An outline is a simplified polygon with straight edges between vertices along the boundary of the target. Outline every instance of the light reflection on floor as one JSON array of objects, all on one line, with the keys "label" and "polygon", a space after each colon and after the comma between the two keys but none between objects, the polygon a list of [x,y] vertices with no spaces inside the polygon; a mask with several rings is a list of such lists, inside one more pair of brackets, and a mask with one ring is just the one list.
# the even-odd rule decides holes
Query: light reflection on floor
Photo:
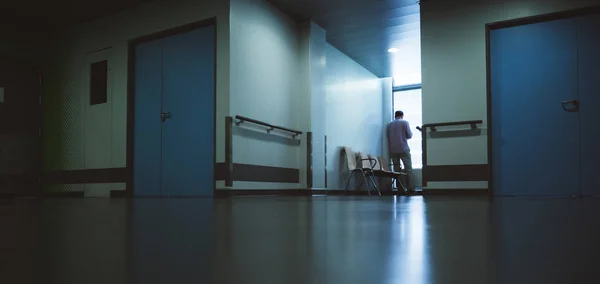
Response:
[{"label": "light reflection on floor", "polygon": [[[428,262],[426,221],[426,204],[422,196],[414,197],[394,197],[394,222],[391,223],[391,228],[390,232],[395,245],[391,246],[391,251],[389,261],[390,268],[388,272],[387,283],[428,283],[429,279],[427,270],[429,266]],[[405,208],[409,214],[401,214],[398,208]]]},{"label": "light reflection on floor", "polygon": [[600,265],[600,199],[493,199],[474,197],[331,197],[314,197],[274,197],[215,199],[48,199],[3,201],[0,206],[0,283],[261,283],[512,283],[600,283],[596,270]]}]

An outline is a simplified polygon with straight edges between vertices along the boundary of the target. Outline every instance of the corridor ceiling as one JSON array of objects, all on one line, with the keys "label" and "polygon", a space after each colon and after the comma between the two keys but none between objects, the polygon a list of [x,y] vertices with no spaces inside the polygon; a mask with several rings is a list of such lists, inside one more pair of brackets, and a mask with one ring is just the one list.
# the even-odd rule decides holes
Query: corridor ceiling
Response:
[{"label": "corridor ceiling", "polygon": [[[327,32],[327,41],[379,77],[395,77],[396,84],[409,84],[420,81],[420,6],[416,0],[275,0],[269,0],[275,6],[298,21],[310,19],[324,28]],[[389,48],[396,48],[400,50],[395,53],[388,53]]]},{"label": "corridor ceiling", "polygon": [[[275,6],[297,21],[311,19],[327,30],[327,41],[379,77],[396,77],[398,82],[420,81],[420,7],[417,0],[268,0]],[[0,19],[0,32],[5,40],[17,36],[19,41],[27,41],[51,31],[113,13],[151,0],[56,0],[52,1],[36,0],[7,0],[0,5],[3,15]],[[388,53],[389,48],[399,48],[398,53]],[[219,0],[197,0],[201,1],[221,1]]]},{"label": "corridor ceiling", "polygon": [[52,0],[3,0],[0,6],[0,11],[2,11],[2,17],[0,17],[0,29],[3,39],[18,37],[18,40],[24,41],[33,40],[33,37],[60,29],[79,23],[120,11],[151,0]]}]

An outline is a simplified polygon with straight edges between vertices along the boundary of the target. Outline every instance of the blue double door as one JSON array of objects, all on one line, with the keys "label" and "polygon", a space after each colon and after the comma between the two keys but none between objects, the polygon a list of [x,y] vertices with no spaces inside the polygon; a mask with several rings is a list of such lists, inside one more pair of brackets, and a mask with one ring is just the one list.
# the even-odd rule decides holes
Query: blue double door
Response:
[{"label": "blue double door", "polygon": [[495,195],[547,196],[600,196],[600,84],[600,15],[589,15],[579,17],[493,30],[490,35],[491,108],[492,114],[492,185]]},{"label": "blue double door", "polygon": [[215,26],[209,26],[140,44],[135,47],[134,115],[133,188],[135,196],[192,197],[208,197],[213,195],[214,185],[215,119]]}]

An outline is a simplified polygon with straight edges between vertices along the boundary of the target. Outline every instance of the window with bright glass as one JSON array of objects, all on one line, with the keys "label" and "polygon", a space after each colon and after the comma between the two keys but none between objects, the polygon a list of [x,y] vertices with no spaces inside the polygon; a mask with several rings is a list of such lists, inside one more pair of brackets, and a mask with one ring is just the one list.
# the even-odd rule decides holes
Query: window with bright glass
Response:
[{"label": "window with bright glass", "polygon": [[422,156],[422,139],[421,132],[414,127],[422,125],[422,95],[421,88],[416,89],[393,92],[393,103],[394,107],[393,112],[400,110],[404,112],[404,119],[408,121],[411,127],[414,136],[408,142],[411,152],[413,167],[419,169],[423,167]]}]

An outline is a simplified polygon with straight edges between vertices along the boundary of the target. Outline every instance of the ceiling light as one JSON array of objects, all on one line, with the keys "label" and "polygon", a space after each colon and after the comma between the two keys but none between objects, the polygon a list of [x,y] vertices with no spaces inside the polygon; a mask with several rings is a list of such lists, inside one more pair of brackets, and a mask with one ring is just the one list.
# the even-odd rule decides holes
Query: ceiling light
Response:
[{"label": "ceiling light", "polygon": [[389,51],[387,52],[394,53],[398,52],[401,50],[398,48],[391,48],[387,50]]}]

